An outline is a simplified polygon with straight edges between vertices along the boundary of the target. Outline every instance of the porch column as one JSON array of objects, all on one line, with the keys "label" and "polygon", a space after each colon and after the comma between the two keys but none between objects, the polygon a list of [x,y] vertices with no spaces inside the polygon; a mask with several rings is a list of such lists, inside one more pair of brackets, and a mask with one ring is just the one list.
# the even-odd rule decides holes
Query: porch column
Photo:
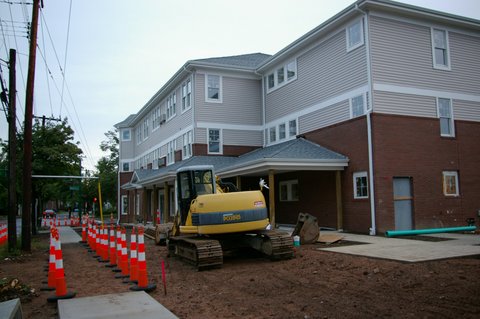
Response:
[{"label": "porch column", "polygon": [[274,177],[275,173],[274,170],[269,170],[268,182],[269,192],[269,215],[270,223],[275,229],[275,182]]},{"label": "porch column", "polygon": [[142,207],[142,217],[145,224],[148,219],[148,211],[147,213],[148,207],[147,201],[148,199],[148,191],[146,187],[143,188],[142,197],[142,201],[141,199]]},{"label": "porch column", "polygon": [[154,218],[153,216],[154,221],[153,225],[157,225],[157,210],[159,209],[158,202],[158,189],[156,185],[154,183],[153,188],[153,195],[152,193],[153,199],[153,206]]},{"label": "porch column", "polygon": [[343,209],[342,205],[341,184],[341,171],[336,171],[336,197],[337,217],[337,230],[342,230],[343,228]]},{"label": "porch column", "polygon": [[241,176],[236,176],[236,186],[239,191],[241,191]]},{"label": "porch column", "polygon": [[169,218],[169,210],[170,206],[169,201],[169,187],[168,182],[164,182],[164,205],[162,213],[163,213],[162,223],[167,223]]}]

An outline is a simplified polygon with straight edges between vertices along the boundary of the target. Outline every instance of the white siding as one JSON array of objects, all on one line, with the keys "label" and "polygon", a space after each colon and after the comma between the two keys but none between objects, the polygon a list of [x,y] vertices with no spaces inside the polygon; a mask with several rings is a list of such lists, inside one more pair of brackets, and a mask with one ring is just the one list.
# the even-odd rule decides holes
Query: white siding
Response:
[{"label": "white siding", "polygon": [[225,129],[223,132],[223,145],[236,145],[243,146],[241,145],[254,146],[263,146],[263,131],[250,131],[234,130]]},{"label": "white siding", "polygon": [[422,25],[380,17],[371,16],[370,23],[370,30],[373,82],[395,84],[405,86],[429,89],[455,91],[460,93],[475,94],[480,94],[480,61],[479,57],[480,47],[480,38],[462,34],[452,31],[448,31],[451,67],[451,71],[441,70],[433,68],[431,40],[431,28],[426,25]]},{"label": "white siding", "polygon": [[195,113],[196,121],[203,122],[214,122],[226,124],[253,125],[262,125],[262,108],[261,81],[257,79],[237,78],[226,75],[222,75],[222,103],[211,103],[205,102],[205,74],[200,72],[195,74]]},{"label": "white siding", "polygon": [[474,102],[454,99],[452,103],[453,107],[454,118],[457,120],[474,121],[480,122],[480,102]]},{"label": "white siding", "polygon": [[374,111],[377,113],[381,113],[416,116],[423,117],[437,117],[436,102],[436,98],[427,96],[386,92],[380,92],[376,91],[374,94],[375,107]]},{"label": "white siding", "polygon": [[317,46],[306,52],[297,58],[297,80],[282,87],[266,95],[266,123],[270,122],[289,114],[301,110],[329,99],[357,87],[364,85],[368,83],[365,45],[347,53],[346,50],[346,42],[345,29],[340,29],[342,30]]},{"label": "white siding", "polygon": [[349,100],[344,101],[339,103],[334,104],[330,106],[300,117],[298,121],[298,133],[301,134],[334,124],[343,121],[348,120],[350,116],[349,105]]}]

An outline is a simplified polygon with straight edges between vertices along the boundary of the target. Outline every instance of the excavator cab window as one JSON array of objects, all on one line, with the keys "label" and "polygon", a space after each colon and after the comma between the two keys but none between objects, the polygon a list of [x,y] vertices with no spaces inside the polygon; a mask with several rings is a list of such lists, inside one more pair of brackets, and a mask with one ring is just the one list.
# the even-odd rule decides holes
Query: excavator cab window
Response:
[{"label": "excavator cab window", "polygon": [[212,194],[214,189],[213,186],[212,171],[208,170],[204,171],[206,170],[201,171],[197,170],[198,171],[194,171],[194,180],[195,190],[197,195]]}]

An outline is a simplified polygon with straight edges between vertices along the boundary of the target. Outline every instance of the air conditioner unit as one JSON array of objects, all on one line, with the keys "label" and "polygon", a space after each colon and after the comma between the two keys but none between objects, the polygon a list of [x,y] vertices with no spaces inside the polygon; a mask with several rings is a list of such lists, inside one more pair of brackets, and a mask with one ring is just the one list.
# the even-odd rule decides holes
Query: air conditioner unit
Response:
[{"label": "air conditioner unit", "polygon": [[166,114],[161,114],[160,117],[160,124],[162,124],[166,122]]}]

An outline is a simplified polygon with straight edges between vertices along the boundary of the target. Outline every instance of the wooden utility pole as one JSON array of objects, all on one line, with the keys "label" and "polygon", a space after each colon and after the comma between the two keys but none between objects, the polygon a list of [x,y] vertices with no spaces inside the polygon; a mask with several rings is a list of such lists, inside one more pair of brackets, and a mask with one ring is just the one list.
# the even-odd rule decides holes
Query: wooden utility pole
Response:
[{"label": "wooden utility pole", "polygon": [[38,23],[39,3],[40,0],[33,0],[32,19],[30,34],[29,60],[28,67],[28,71],[26,91],[25,113],[24,132],[24,145],[23,178],[23,196],[22,219],[22,251],[31,252],[31,236],[32,188],[32,125],[33,109],[34,87],[35,72],[36,52]]},{"label": "wooden utility pole", "polygon": [[16,49],[10,49],[9,74],[9,108],[8,112],[9,136],[9,186],[8,193],[9,191],[8,218],[8,250],[12,251],[16,249],[17,234],[16,229],[17,198],[16,193],[16,166],[17,158],[16,154],[17,150],[16,129]]}]

